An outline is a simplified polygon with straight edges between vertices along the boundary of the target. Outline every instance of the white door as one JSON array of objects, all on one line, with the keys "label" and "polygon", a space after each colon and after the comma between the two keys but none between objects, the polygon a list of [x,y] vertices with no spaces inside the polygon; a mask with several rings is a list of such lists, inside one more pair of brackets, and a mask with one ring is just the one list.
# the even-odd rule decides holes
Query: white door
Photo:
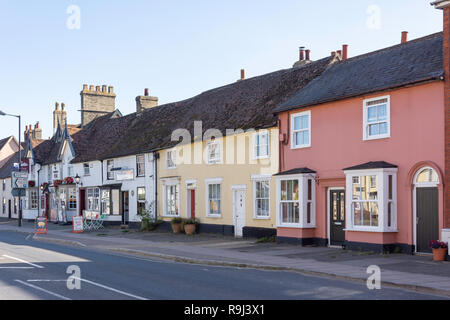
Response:
[{"label": "white door", "polygon": [[243,190],[235,190],[234,193],[234,222],[235,236],[238,237],[242,237],[243,235],[243,228],[245,225],[245,191]]}]

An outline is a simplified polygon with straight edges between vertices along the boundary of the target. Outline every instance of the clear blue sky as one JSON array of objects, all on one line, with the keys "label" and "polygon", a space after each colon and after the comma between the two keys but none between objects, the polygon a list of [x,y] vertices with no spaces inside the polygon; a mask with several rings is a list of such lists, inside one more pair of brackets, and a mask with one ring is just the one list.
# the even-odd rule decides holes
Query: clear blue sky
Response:
[{"label": "clear blue sky", "polygon": [[[150,88],[150,95],[159,96],[161,104],[185,99],[209,89],[236,81],[240,77],[240,68],[245,68],[249,77],[291,67],[298,58],[298,46],[303,45],[310,48],[313,60],[321,58],[340,48],[343,43],[349,44],[349,55],[353,56],[400,43],[401,31],[407,30],[411,39],[442,31],[442,13],[429,6],[430,0],[347,0],[343,1],[269,0],[229,0],[225,1],[197,0],[126,0],[57,0],[26,1],[22,0],[0,0],[0,110],[22,114],[25,124],[40,121],[44,137],[52,135],[52,112],[56,101],[67,103],[69,123],[80,123],[80,93],[83,84],[102,85],[113,85],[117,94],[117,106],[124,115],[135,111],[135,96],[143,94],[144,88]],[[66,25],[68,18],[67,7],[77,5],[81,11],[80,29],[69,29]],[[0,118],[0,137],[17,134],[17,124],[14,118]],[[375,4],[379,10],[378,28],[370,27],[368,23],[375,15],[367,9]]]}]

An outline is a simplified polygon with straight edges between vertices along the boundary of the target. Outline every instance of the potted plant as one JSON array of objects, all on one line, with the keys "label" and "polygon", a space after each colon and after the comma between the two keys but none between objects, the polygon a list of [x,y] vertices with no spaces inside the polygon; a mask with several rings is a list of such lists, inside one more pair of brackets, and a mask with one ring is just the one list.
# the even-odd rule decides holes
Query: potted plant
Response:
[{"label": "potted plant", "polygon": [[187,235],[192,235],[196,233],[196,228],[199,223],[199,220],[194,218],[189,218],[184,221],[184,230]]},{"label": "potted plant", "polygon": [[174,233],[181,233],[182,229],[182,222],[183,222],[182,218],[178,217],[174,218],[173,218],[171,222],[172,229]]},{"label": "potted plant", "polygon": [[141,231],[148,231],[149,229],[150,220],[151,216],[151,212],[149,210],[141,209],[140,209],[137,215],[140,217],[141,221]]},{"label": "potted plant", "polygon": [[434,261],[445,261],[446,259],[448,248],[448,244],[446,243],[434,240],[430,241],[430,247],[433,251],[433,257]]},{"label": "potted plant", "polygon": [[31,180],[28,182],[28,187],[31,188],[35,187],[35,181]]}]

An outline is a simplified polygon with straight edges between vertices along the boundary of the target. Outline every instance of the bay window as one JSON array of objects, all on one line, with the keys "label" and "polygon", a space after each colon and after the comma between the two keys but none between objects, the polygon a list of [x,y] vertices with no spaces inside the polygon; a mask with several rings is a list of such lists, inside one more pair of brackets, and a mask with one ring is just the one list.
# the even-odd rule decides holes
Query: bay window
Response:
[{"label": "bay window", "polygon": [[393,232],[395,232],[397,228],[396,201],[396,190],[397,168],[390,166],[363,170],[355,169],[357,170],[345,169],[346,179],[346,188],[351,192],[347,192],[347,229],[353,231]]},{"label": "bay window", "polygon": [[279,227],[310,228],[315,228],[315,172],[305,168],[296,170],[297,175],[290,172],[278,174],[275,178],[277,179],[277,223]]}]

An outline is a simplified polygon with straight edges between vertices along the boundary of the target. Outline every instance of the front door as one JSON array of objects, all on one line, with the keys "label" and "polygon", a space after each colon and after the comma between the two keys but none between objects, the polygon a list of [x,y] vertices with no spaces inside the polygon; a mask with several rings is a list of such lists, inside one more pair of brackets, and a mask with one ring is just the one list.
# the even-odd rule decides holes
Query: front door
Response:
[{"label": "front door", "polygon": [[128,191],[124,191],[122,194],[123,207],[122,222],[124,224],[128,224],[129,222],[129,193]]},{"label": "front door", "polygon": [[245,191],[243,190],[235,190],[234,193],[234,224],[235,236],[238,237],[243,237],[243,229],[245,225]]},{"label": "front door", "polygon": [[9,200],[8,203],[8,218],[11,219],[12,211],[11,200]]},{"label": "front door", "polygon": [[434,187],[429,188],[416,188],[417,224],[417,252],[430,252],[429,243],[432,240],[439,240],[439,227],[438,204],[438,188]]},{"label": "front door", "polygon": [[190,189],[192,190],[188,190],[188,209],[189,211],[188,218],[190,218],[194,219],[195,217],[196,212],[195,205],[195,189]]},{"label": "front door", "polygon": [[330,193],[330,245],[335,245],[340,246],[344,244],[345,240],[345,204],[345,190],[331,190]]}]

